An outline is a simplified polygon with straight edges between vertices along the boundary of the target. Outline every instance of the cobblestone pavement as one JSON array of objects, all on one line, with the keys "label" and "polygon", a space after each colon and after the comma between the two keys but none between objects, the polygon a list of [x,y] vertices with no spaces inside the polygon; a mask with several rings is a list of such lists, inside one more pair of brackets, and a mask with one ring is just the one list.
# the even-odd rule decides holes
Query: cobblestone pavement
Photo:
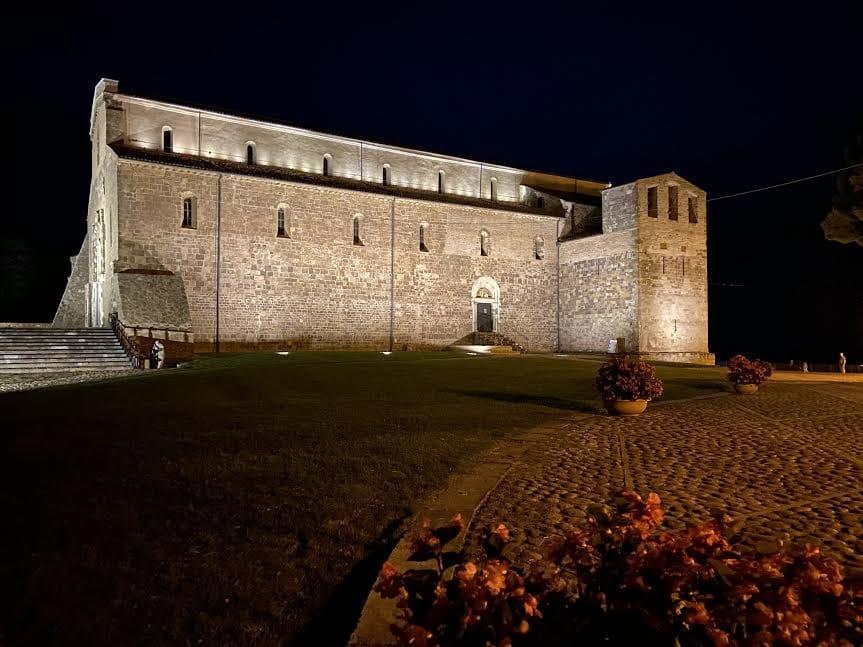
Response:
[{"label": "cobblestone pavement", "polygon": [[863,385],[771,383],[752,396],[725,395],[664,405],[655,404],[639,417],[578,416],[558,435],[537,441],[511,469],[474,517],[467,545],[476,545],[479,530],[503,520],[517,531],[510,558],[521,563],[537,552],[543,539],[583,520],[587,504],[606,501],[613,492],[624,487],[645,495],[652,490],[661,496],[671,527],[709,517],[710,511],[718,508],[745,522],[744,540],[750,544],[761,539],[779,537],[796,542],[818,541],[851,572],[863,572]]},{"label": "cobblestone pavement", "polygon": [[0,374],[0,393],[36,389],[59,385],[101,380],[132,374],[139,372],[133,369],[126,370],[98,371],[85,371],[54,373],[38,373]]}]

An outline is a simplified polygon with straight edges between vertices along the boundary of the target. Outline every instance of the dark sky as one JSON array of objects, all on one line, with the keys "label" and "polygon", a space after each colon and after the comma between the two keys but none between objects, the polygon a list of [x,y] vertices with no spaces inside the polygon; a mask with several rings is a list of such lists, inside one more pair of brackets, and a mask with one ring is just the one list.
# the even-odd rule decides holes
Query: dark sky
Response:
[{"label": "dark sky", "polygon": [[[718,196],[842,167],[843,149],[863,127],[861,2],[819,3],[803,14],[785,2],[779,11],[711,2],[721,9],[664,13],[655,2],[640,12],[612,4],[565,14],[506,4],[448,9],[430,2],[376,16],[368,2],[346,11],[333,4],[301,9],[284,2],[279,12],[233,3],[229,12],[212,3],[193,9],[132,2],[63,10],[38,3],[3,9],[4,113],[8,153],[0,254],[0,320],[50,320],[65,284],[69,256],[76,253],[84,234],[89,176],[88,119],[94,84],[102,77],[119,78],[121,91],[266,117],[313,129],[521,167],[620,183],[672,170]],[[843,349],[851,362],[863,362],[863,247],[826,242],[818,224],[830,207],[834,178],[824,178],[783,189],[708,204],[711,349],[724,356],[737,350],[774,359],[828,360]]]}]

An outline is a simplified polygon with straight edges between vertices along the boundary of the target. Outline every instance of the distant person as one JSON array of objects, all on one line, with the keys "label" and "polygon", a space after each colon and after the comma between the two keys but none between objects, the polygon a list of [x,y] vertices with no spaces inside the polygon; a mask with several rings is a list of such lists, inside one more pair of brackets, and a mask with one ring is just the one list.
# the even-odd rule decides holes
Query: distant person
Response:
[{"label": "distant person", "polygon": [[808,373],[809,371],[808,363],[805,361],[803,361],[802,366],[802,370],[804,373]]},{"label": "distant person", "polygon": [[843,352],[839,352],[839,370],[840,374],[846,374],[846,365],[847,361],[845,356]]},{"label": "distant person", "polygon": [[165,355],[164,345],[157,339],[152,346],[151,355],[151,368],[154,368],[158,369],[163,367]]},{"label": "distant person", "polygon": [[789,365],[789,370],[795,370],[795,363],[794,359],[791,359]]}]

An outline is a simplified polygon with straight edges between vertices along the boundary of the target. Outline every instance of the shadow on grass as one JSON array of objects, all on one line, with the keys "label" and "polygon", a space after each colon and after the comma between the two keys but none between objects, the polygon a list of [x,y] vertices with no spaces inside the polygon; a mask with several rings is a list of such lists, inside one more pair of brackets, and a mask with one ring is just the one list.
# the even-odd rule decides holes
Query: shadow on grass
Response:
[{"label": "shadow on grass", "polygon": [[460,390],[448,389],[447,392],[461,395],[517,404],[528,404],[570,411],[575,411],[589,413],[598,413],[603,410],[598,403],[587,400],[572,400],[549,396],[535,395],[520,393],[513,393],[494,391]]},{"label": "shadow on grass", "polygon": [[366,600],[384,564],[404,533],[403,523],[411,516],[411,510],[405,509],[402,517],[392,520],[378,537],[367,545],[368,554],[350,570],[339,587],[290,642],[293,645],[343,645],[347,644],[357,624]]}]

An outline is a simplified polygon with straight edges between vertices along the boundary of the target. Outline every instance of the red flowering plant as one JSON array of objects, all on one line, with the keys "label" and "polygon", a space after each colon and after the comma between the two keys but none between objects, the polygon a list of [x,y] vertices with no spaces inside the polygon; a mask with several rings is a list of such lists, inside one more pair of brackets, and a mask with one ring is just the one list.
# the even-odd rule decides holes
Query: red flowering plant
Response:
[{"label": "red flowering plant", "polygon": [[604,400],[630,401],[635,400],[651,400],[661,397],[663,390],[662,381],[656,376],[654,367],[643,361],[629,361],[624,357],[615,357],[601,365],[594,382],[595,386]]},{"label": "red flowering plant", "polygon": [[772,374],[772,367],[768,362],[756,359],[752,361],[748,360],[745,356],[738,354],[728,360],[728,380],[734,384],[743,385],[749,384],[760,385],[766,381]]},{"label": "red flowering plant", "polygon": [[403,616],[392,628],[399,644],[416,646],[475,645],[665,644],[670,645],[863,645],[863,585],[845,580],[840,566],[812,545],[788,550],[780,544],[757,545],[755,550],[739,543],[738,526],[722,514],[707,522],[673,530],[662,529],[664,515],[658,495],[651,493],[645,500],[633,492],[622,492],[608,505],[590,506],[586,523],[544,543],[544,556],[519,569],[500,555],[510,539],[510,530],[502,524],[485,536],[484,545],[489,557],[484,563],[469,562],[456,566],[447,578],[442,570],[423,582],[409,572],[401,574],[386,563],[375,588],[383,597],[398,598]]}]

